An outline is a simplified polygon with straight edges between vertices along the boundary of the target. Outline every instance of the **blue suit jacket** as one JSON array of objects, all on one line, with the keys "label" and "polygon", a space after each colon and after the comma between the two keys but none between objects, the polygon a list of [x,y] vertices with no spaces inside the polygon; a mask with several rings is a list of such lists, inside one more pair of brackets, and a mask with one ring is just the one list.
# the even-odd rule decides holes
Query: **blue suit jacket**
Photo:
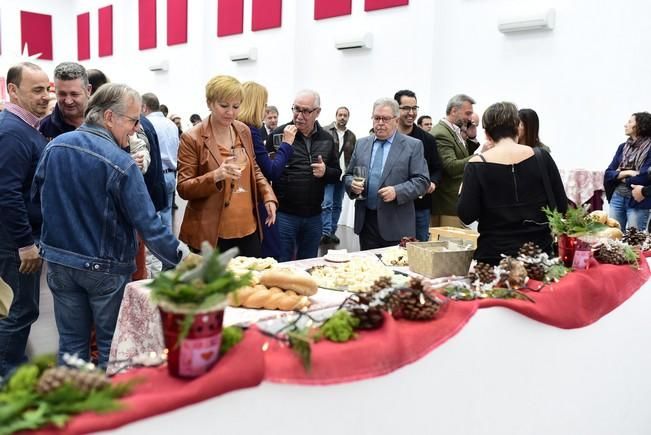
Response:
[{"label": "blue suit jacket", "polygon": [[[427,166],[424,157],[423,146],[421,141],[396,132],[395,137],[385,163],[380,182],[380,187],[393,186],[396,191],[396,200],[389,202],[379,200],[377,209],[379,230],[382,238],[387,241],[396,241],[405,236],[415,236],[415,216],[414,199],[425,194],[430,183]],[[371,135],[358,140],[344,177],[345,189],[349,196],[353,199],[357,197],[350,190],[353,177],[353,167],[358,166],[370,166],[372,149],[375,136]],[[366,211],[366,200],[357,200],[355,206],[355,222],[354,230],[357,235],[361,232],[364,222]]]}]

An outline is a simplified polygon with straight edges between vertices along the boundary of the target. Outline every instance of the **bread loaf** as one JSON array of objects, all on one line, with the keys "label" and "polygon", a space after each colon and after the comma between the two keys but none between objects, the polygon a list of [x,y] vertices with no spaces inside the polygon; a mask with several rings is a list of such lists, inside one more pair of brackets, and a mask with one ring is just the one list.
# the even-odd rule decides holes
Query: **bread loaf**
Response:
[{"label": "bread loaf", "polygon": [[309,296],[314,295],[317,291],[318,286],[315,280],[308,276],[300,275],[289,271],[271,270],[262,272],[259,278],[260,283],[268,287],[278,287],[285,290],[292,290],[300,295]]},{"label": "bread loaf", "polygon": [[595,210],[589,214],[589,217],[593,219],[596,222],[603,224],[607,224],[608,216],[608,215],[605,211],[601,210]]},{"label": "bread loaf", "polygon": [[292,291],[284,291],[277,287],[268,288],[262,285],[257,285],[254,287],[244,287],[228,295],[228,299],[229,305],[237,307],[273,309],[286,310],[300,310],[309,306],[311,301],[305,296],[298,295]]},{"label": "bread loaf", "polygon": [[606,222],[604,223],[608,226],[612,228],[621,228],[620,222],[612,218],[608,218]]}]

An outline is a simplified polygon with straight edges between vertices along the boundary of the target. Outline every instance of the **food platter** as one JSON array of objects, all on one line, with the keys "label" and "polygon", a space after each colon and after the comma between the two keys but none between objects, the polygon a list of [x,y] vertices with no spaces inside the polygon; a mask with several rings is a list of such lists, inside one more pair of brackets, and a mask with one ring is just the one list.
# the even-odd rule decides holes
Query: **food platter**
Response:
[{"label": "food platter", "polygon": [[385,266],[374,257],[352,257],[348,263],[329,265],[317,265],[306,270],[317,282],[320,288],[343,291],[359,292],[369,290],[376,280],[384,278],[391,280],[392,285],[399,285],[404,283],[409,279],[407,275],[401,272],[393,270]]}]

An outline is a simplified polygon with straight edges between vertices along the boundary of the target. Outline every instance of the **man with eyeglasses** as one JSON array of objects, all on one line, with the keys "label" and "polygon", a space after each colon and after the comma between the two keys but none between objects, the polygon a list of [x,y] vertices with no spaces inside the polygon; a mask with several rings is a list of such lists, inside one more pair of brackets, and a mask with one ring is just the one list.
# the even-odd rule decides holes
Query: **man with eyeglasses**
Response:
[{"label": "man with eyeglasses", "polygon": [[31,195],[40,205],[43,217],[41,251],[48,264],[48,282],[54,298],[55,318],[59,335],[59,363],[65,353],[75,354],[88,361],[91,324],[95,324],[100,367],[106,366],[124,288],[134,270],[137,247],[136,231],[140,234],[152,252],[170,269],[189,253],[188,247],[177,240],[156,214],[141,172],[130,155],[121,150],[129,145],[129,137],[137,129],[142,100],[136,91],[125,85],[109,83],[101,87],[90,99],[84,122],[77,130],[59,136],[51,141],[45,149],[36,168]]},{"label": "man with eyeglasses", "polygon": [[[344,178],[346,191],[351,199],[356,199],[354,231],[359,237],[361,250],[365,250],[397,245],[402,237],[413,237],[416,233],[416,221],[414,200],[426,193],[430,185],[430,181],[421,141],[398,132],[399,107],[395,99],[381,98],[374,102],[372,116],[374,134],[358,140]],[[367,167],[367,178],[363,181],[354,179],[356,167]]]},{"label": "man with eyeglasses", "polygon": [[25,350],[32,323],[38,319],[39,310],[41,257],[37,246],[41,231],[41,211],[30,198],[29,194],[36,164],[47,142],[46,138],[37,129],[40,119],[46,114],[49,98],[49,78],[41,68],[33,63],[24,62],[9,68],[6,78],[9,99],[0,115],[0,277],[14,290],[14,299],[7,318],[0,320],[0,376],[4,377],[20,364],[26,361]]},{"label": "man with eyeglasses", "polygon": [[399,90],[393,97],[399,105],[400,112],[398,123],[398,128],[399,132],[419,140],[422,142],[424,150],[424,156],[428,169],[430,183],[426,194],[416,199],[414,202],[416,212],[416,238],[420,241],[429,241],[429,235],[430,213],[432,202],[432,194],[440,183],[442,171],[435,138],[415,124],[418,108],[416,94],[410,90]]},{"label": "man with eyeglasses", "polygon": [[464,94],[459,94],[452,97],[449,101],[446,108],[446,116],[439,121],[431,130],[431,134],[435,137],[443,171],[440,185],[433,194],[432,213],[430,222],[432,226],[448,226],[464,228],[466,227],[457,216],[457,206],[459,191],[462,182],[465,165],[471,158],[478,147],[478,143],[462,138],[461,127],[469,122],[473,113],[473,105],[475,101],[470,97]]},{"label": "man with eyeglasses", "polygon": [[[322,231],[321,208],[326,184],[339,182],[342,172],[339,166],[337,155],[332,136],[320,126],[317,120],[320,113],[320,95],[312,90],[302,90],[296,96],[292,107],[293,121],[288,124],[294,124],[298,130],[292,144],[294,151],[278,181],[273,184],[273,188],[279,202],[278,212],[276,217],[280,238],[280,261],[286,261],[317,257]],[[286,124],[276,128],[272,134],[282,134]]]},{"label": "man with eyeglasses", "polygon": [[172,209],[176,185],[177,158],[179,145],[179,131],[177,125],[171,120],[166,118],[162,112],[160,103],[158,97],[152,93],[146,93],[142,95],[142,112],[151,123],[157,135],[165,183],[165,189],[167,197],[167,204],[159,213],[164,224],[173,232]]}]

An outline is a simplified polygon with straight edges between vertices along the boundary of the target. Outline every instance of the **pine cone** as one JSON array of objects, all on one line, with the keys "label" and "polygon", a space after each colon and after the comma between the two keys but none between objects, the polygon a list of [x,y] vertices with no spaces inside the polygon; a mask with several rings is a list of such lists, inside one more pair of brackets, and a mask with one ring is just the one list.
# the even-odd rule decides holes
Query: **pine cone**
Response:
[{"label": "pine cone", "polygon": [[594,253],[595,257],[599,262],[603,263],[619,265],[626,264],[630,263],[627,260],[622,246],[614,244],[604,244]]},{"label": "pine cone", "polygon": [[475,282],[477,280],[484,284],[489,283],[495,280],[496,276],[494,271],[494,267],[486,263],[481,262],[477,262],[474,268],[474,272],[471,272],[470,276],[471,282]]},{"label": "pine cone", "polygon": [[525,286],[527,279],[527,271],[523,263],[511,257],[506,257],[500,261],[499,267],[502,271],[499,287],[505,286],[509,288],[521,288]]},{"label": "pine cone", "polygon": [[389,297],[387,301],[387,306],[391,312],[393,317],[397,319],[404,318],[408,320],[431,320],[435,318],[440,309],[440,305],[437,301],[422,290],[415,290],[406,288],[404,289],[396,289]]},{"label": "pine cone", "polygon": [[391,277],[387,276],[383,276],[375,280],[373,284],[369,289],[369,293],[374,293],[382,289],[389,288],[392,286]]},{"label": "pine cone", "polygon": [[546,273],[546,268],[542,264],[538,263],[525,263],[524,266],[526,270],[528,277],[535,280],[539,281],[543,281],[545,277]]},{"label": "pine cone", "polygon": [[55,390],[65,384],[68,383],[84,392],[89,392],[96,389],[100,389],[110,384],[107,376],[101,372],[95,372],[81,371],[76,369],[62,366],[47,369],[41,376],[37,385],[37,391],[41,394],[46,394]]},{"label": "pine cone", "polygon": [[644,245],[648,237],[648,233],[641,231],[634,227],[630,227],[626,229],[626,230],[622,238],[622,241],[632,246],[640,246]]}]

